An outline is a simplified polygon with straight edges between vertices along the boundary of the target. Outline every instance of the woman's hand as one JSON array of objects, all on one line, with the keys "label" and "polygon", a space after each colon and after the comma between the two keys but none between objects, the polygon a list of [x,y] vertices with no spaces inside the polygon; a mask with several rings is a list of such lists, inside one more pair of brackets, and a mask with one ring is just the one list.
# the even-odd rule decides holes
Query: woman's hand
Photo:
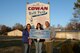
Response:
[{"label": "woman's hand", "polygon": [[28,39],[31,39],[29,36]]},{"label": "woman's hand", "polygon": [[31,45],[32,41],[33,40],[29,39],[29,45]]}]

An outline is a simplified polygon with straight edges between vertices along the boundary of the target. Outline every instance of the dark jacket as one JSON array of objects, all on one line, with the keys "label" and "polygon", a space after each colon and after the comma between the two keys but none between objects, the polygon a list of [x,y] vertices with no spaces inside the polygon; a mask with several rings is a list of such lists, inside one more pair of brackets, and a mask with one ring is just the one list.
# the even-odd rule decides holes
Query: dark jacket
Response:
[{"label": "dark jacket", "polygon": [[24,43],[28,43],[29,42],[28,38],[29,36],[29,32],[27,30],[23,30],[22,37],[22,42]]}]

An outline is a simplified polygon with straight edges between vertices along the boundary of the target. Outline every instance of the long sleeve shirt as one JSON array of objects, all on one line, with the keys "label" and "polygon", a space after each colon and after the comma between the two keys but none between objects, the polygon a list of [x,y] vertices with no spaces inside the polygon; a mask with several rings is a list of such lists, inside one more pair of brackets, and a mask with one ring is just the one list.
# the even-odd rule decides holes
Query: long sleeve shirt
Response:
[{"label": "long sleeve shirt", "polygon": [[[50,37],[54,39],[56,34],[54,28],[52,27],[47,27],[49,28],[45,28],[45,30],[50,30]],[[44,40],[47,42],[51,42],[51,40],[49,39]]]},{"label": "long sleeve shirt", "polygon": [[28,38],[29,36],[29,32],[27,30],[23,30],[22,37],[23,44],[24,43],[28,43],[29,42]]}]

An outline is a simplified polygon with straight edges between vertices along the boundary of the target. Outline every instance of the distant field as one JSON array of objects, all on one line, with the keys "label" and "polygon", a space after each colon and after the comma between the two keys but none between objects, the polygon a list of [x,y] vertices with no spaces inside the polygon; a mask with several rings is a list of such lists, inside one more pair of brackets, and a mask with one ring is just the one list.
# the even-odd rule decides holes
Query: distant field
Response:
[{"label": "distant field", "polygon": [[15,40],[21,40],[23,38],[20,36],[0,36],[0,41],[4,40],[3,41]]}]

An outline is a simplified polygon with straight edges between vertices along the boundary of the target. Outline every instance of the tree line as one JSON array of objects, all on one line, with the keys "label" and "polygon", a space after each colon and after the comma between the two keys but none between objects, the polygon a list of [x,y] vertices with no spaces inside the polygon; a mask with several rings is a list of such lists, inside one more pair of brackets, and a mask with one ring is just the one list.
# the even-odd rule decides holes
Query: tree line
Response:
[{"label": "tree line", "polygon": [[4,25],[0,25],[0,35],[7,35],[8,32],[12,31],[17,29],[22,31],[24,28],[24,26],[22,24],[18,23],[17,23],[12,27],[11,27]]}]

